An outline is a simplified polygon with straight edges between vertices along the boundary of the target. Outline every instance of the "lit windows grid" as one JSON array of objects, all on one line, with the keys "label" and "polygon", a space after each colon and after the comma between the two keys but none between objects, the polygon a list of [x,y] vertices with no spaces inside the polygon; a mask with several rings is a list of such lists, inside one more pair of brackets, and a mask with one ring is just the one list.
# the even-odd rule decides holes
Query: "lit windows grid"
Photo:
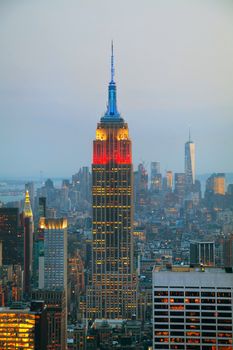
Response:
[{"label": "lit windows grid", "polygon": [[232,307],[233,301],[233,290],[230,288],[209,288],[197,287],[183,288],[171,287],[169,288],[155,287],[153,304],[154,306],[154,349],[195,349],[195,346],[205,349],[218,349],[232,350],[232,343],[233,333],[232,329],[233,325]]},{"label": "lit windows grid", "polygon": [[0,313],[0,349],[14,350],[19,349],[35,349],[35,333],[36,317],[40,317],[32,314],[29,314],[9,312],[10,313]]},{"label": "lit windows grid", "polygon": [[62,288],[65,284],[66,273],[65,272],[66,267],[65,256],[66,254],[65,249],[65,229],[59,230],[58,229],[54,230],[46,229],[44,234],[45,236],[44,244],[45,258],[45,288]]},{"label": "lit windows grid", "polygon": [[136,308],[135,299],[135,293],[136,289],[133,271],[133,253],[132,230],[133,210],[132,206],[133,202],[132,185],[132,162],[131,141],[129,137],[127,124],[123,122],[111,123],[101,123],[97,125],[96,139],[93,144],[92,186],[93,210],[92,234],[93,232],[92,286],[89,286],[88,299],[89,318],[95,317],[100,318],[104,317],[111,318],[131,318],[132,313],[134,313]]}]

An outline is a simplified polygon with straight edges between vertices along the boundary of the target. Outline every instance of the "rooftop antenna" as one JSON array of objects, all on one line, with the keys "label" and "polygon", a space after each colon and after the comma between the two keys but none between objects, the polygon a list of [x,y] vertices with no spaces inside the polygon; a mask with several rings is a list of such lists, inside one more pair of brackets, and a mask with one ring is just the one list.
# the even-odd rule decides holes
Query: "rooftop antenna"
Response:
[{"label": "rooftop antenna", "polygon": [[111,82],[114,82],[114,58],[113,43],[113,39],[111,42]]}]

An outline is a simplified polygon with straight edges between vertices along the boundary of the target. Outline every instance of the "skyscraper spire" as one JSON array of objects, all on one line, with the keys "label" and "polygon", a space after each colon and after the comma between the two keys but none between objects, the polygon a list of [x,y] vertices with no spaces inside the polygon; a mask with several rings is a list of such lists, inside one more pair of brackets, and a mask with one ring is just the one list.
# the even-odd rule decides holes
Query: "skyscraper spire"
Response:
[{"label": "skyscraper spire", "polygon": [[114,80],[115,71],[114,66],[114,57],[113,44],[113,40],[111,43],[111,79],[108,86],[108,99],[107,110],[103,118],[101,119],[104,121],[119,121],[120,115],[117,109],[116,87],[116,84]]},{"label": "skyscraper spire", "polygon": [[113,45],[113,41],[112,39],[111,46],[111,81],[113,84],[114,80],[114,56]]},{"label": "skyscraper spire", "polygon": [[29,192],[27,189],[25,196],[24,208],[23,212],[25,217],[33,217],[33,215],[31,207],[30,198]]},{"label": "skyscraper spire", "polygon": [[191,131],[189,126],[189,142],[191,142]]}]

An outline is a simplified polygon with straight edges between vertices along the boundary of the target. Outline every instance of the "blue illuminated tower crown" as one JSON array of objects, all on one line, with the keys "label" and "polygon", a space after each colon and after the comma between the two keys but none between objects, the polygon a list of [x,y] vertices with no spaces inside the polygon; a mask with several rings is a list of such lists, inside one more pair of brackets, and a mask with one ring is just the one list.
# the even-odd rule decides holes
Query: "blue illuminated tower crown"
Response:
[{"label": "blue illuminated tower crown", "polygon": [[104,115],[100,120],[104,122],[108,121],[113,122],[118,122],[123,120],[120,115],[120,114],[117,109],[117,98],[116,94],[117,90],[116,84],[114,80],[115,69],[114,68],[114,61],[113,46],[113,42],[112,40],[111,47],[111,79],[108,86],[108,99],[107,110]]}]

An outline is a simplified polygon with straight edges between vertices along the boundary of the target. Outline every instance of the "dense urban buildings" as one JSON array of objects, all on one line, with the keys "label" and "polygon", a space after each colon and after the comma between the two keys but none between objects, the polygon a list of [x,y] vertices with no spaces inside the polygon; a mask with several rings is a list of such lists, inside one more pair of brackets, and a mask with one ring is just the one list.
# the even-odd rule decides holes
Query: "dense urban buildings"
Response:
[{"label": "dense urban buildings", "polygon": [[92,269],[91,284],[89,288],[88,303],[88,319],[100,318],[115,319],[115,318],[128,319],[136,312],[136,283],[134,274],[132,229],[133,227],[133,174],[131,141],[129,135],[128,126],[120,115],[117,109],[116,90],[116,84],[114,80],[113,51],[112,50],[111,63],[111,79],[108,89],[108,105],[106,113],[101,119],[97,126],[96,137],[93,144],[92,189],[93,220],[92,229],[93,238],[92,245]]},{"label": "dense urban buildings", "polygon": [[[175,172],[165,160],[151,162],[149,168],[143,160],[133,168],[132,159],[132,146],[128,126],[117,109],[116,87],[112,51],[111,64],[111,78],[108,88],[108,101],[107,110],[98,123],[93,148],[92,168],[80,166],[67,178],[50,178],[33,182],[15,180],[19,194],[26,199],[0,202],[0,349],[92,350],[125,349],[145,350],[158,349],[217,350],[232,350],[232,324],[233,218],[233,174],[219,173],[196,175],[195,166],[195,145],[191,138],[185,144],[185,167]],[[177,157],[183,159],[182,151]]]}]

